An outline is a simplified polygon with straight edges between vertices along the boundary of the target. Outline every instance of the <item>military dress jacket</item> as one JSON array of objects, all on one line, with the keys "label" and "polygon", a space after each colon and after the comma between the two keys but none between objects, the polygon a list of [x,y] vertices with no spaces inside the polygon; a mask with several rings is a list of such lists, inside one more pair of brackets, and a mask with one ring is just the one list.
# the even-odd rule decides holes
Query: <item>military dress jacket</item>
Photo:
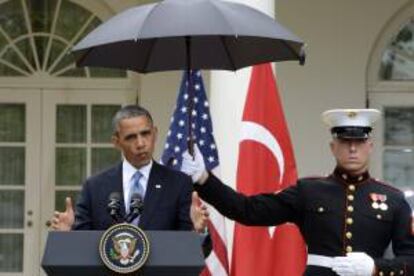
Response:
[{"label": "military dress jacket", "polygon": [[[299,228],[308,247],[308,254],[314,254],[332,257],[343,256],[348,252],[364,252],[374,259],[376,268],[375,275],[414,275],[414,239],[412,211],[402,192],[386,184],[371,178],[367,172],[357,177],[352,177],[336,168],[332,175],[324,177],[299,179],[296,185],[274,194],[262,194],[248,197],[238,193],[220,182],[221,181],[211,174],[203,185],[194,185],[201,198],[211,204],[220,212],[227,217],[246,225],[257,226],[268,226],[277,225],[288,222],[295,223]],[[337,275],[331,269],[319,266],[308,265],[304,275]],[[392,240],[394,259],[384,259],[383,255]]]}]

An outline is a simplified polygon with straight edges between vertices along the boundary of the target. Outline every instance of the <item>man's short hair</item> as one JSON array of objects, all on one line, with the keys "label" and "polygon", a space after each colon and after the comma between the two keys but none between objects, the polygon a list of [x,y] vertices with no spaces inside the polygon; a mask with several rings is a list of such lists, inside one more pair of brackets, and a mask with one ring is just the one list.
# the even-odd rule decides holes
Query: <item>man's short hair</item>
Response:
[{"label": "man's short hair", "polygon": [[153,124],[153,120],[151,115],[149,111],[142,107],[138,105],[126,105],[117,111],[112,120],[112,128],[113,134],[117,134],[120,121],[125,119],[139,117],[144,116],[149,120],[151,124]]}]

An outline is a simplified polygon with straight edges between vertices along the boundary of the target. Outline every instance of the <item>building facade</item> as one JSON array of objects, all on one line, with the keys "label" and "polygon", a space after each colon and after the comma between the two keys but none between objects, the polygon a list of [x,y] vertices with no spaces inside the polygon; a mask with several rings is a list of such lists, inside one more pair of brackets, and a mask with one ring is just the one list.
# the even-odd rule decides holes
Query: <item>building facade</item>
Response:
[{"label": "building facade", "polygon": [[[0,275],[41,275],[40,262],[48,229],[46,224],[55,209],[63,209],[66,195],[76,197],[84,178],[106,167],[120,159],[119,153],[110,144],[111,116],[121,104],[138,102],[153,112],[154,119],[160,130],[157,146],[156,158],[160,157],[182,72],[168,72],[143,75],[125,71],[75,67],[69,51],[76,42],[100,23],[128,7],[144,3],[136,0],[87,0],[0,0]],[[372,174],[406,191],[407,198],[414,205],[414,1],[400,0],[347,0],[291,0],[263,1],[242,1],[274,16],[307,43],[307,61],[303,67],[294,62],[276,64],[277,79],[292,139],[300,176],[330,173],[335,162],[330,157],[328,145],[329,137],[328,130],[321,124],[320,113],[329,108],[373,107],[381,109],[385,117],[375,128],[376,149],[372,163]],[[235,72],[203,72],[206,86],[210,96],[212,117],[220,156],[223,179],[229,183],[234,183],[237,161],[238,131],[250,70],[246,69]],[[234,110],[227,110],[230,102]]]}]

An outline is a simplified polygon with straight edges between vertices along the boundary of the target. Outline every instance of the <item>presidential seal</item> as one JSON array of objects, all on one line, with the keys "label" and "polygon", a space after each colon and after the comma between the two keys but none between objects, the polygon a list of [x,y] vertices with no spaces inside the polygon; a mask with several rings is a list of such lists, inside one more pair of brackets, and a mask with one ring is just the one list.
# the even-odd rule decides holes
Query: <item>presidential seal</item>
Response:
[{"label": "presidential seal", "polygon": [[124,223],[120,224],[116,224],[105,231],[100,241],[99,250],[101,259],[108,268],[113,271],[121,274],[125,274],[138,271],[145,263],[149,255],[149,241],[143,230],[134,225]]}]

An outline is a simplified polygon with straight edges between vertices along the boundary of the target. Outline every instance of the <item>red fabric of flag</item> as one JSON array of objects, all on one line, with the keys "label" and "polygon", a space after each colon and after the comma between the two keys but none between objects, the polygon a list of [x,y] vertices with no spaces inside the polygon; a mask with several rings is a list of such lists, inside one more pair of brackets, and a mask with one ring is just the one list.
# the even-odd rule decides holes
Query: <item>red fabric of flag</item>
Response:
[{"label": "red fabric of flag", "polygon": [[[293,151],[274,75],[270,64],[253,66],[249,88],[243,115],[242,137],[240,142],[237,175],[237,190],[247,195],[276,192],[296,183],[297,175]],[[292,224],[286,224],[275,227],[248,227],[236,223],[235,229],[231,275],[236,276],[266,275],[289,276],[302,275],[305,267],[306,253],[304,242],[296,226]]]}]

